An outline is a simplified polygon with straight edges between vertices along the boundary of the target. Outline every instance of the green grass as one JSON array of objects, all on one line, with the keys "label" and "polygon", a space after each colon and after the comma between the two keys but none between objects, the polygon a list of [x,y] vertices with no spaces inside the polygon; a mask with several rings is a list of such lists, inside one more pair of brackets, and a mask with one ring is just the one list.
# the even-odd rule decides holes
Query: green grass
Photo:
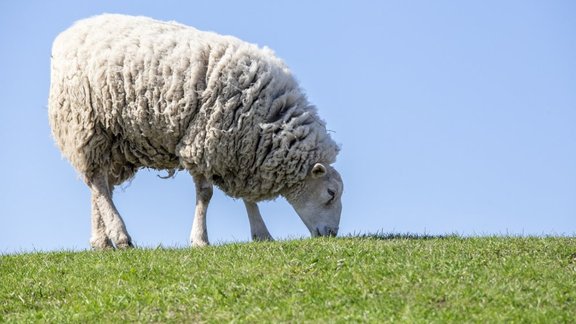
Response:
[{"label": "green grass", "polygon": [[233,244],[196,249],[135,249],[126,251],[37,253],[0,256],[0,321],[17,322],[117,322],[121,321],[142,322],[343,322],[503,322],[552,323],[573,322],[576,317],[576,238],[558,237],[533,238],[497,237],[466,238],[456,237],[420,237],[391,235],[257,243]]}]

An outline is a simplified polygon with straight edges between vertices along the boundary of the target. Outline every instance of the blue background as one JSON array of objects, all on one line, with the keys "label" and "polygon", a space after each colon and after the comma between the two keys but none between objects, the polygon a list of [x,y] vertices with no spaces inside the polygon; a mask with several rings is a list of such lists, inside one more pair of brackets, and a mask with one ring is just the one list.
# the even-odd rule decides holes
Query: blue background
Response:
[{"label": "blue background", "polygon": [[[336,164],[345,181],[341,233],[396,232],[475,235],[575,235],[576,227],[576,2],[570,1],[485,1],[203,1],[0,1],[0,173],[0,252],[89,248],[90,225],[90,193],[67,161],[63,160],[51,137],[47,117],[51,41],[76,20],[105,12],[144,15],[163,20],[173,20],[202,29],[235,36],[271,48],[287,62],[343,149]],[[142,170],[134,180],[115,191],[115,201],[135,242],[141,246],[187,246],[194,208],[194,185],[185,171],[168,181],[157,178],[158,171]],[[249,240],[250,232],[243,204],[216,191],[208,213],[209,237],[213,243]],[[260,205],[272,235],[280,239],[308,236],[307,230],[290,206],[282,199]]]}]

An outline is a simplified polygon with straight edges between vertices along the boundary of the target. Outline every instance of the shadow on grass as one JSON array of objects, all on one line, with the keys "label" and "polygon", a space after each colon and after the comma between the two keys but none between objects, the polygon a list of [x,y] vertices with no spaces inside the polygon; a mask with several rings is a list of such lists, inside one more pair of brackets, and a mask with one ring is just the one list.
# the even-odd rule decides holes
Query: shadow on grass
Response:
[{"label": "shadow on grass", "polygon": [[457,234],[437,235],[422,234],[406,233],[391,233],[377,232],[375,233],[369,233],[359,234],[353,233],[341,236],[344,238],[352,238],[380,240],[427,240],[450,239],[461,238],[461,236]]}]

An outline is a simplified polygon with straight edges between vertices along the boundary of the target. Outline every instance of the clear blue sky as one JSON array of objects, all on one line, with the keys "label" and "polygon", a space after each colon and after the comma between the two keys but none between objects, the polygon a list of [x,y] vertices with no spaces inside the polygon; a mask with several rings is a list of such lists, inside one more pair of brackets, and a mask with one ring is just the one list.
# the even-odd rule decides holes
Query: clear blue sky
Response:
[{"label": "clear blue sky", "polygon": [[[88,248],[90,232],[90,192],[66,160],[62,159],[50,136],[47,113],[51,43],[57,34],[79,19],[105,12],[144,15],[164,20],[174,20],[203,29],[236,36],[254,43],[269,46],[288,63],[342,147],[336,166],[345,180],[341,233],[394,232],[477,235],[499,234],[576,235],[576,1],[295,1],[4,1],[0,2],[0,148],[1,183],[0,188],[0,252]],[[158,179],[156,171],[142,170],[130,184],[115,192],[116,203],[135,242],[141,246],[186,246],[192,221],[194,205],[193,180],[183,171],[171,180]],[[248,240],[250,231],[242,201],[230,199],[217,190],[210,206],[208,217],[209,236],[213,243]],[[282,199],[262,204],[261,209],[272,235],[281,239],[309,235],[293,209]]]}]

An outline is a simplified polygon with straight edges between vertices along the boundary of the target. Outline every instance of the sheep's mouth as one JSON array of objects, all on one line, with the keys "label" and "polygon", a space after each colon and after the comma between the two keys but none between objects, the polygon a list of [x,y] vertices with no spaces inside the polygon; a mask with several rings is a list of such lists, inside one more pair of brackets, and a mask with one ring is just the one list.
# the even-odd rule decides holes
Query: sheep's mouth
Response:
[{"label": "sheep's mouth", "polygon": [[314,232],[312,233],[313,237],[336,237],[337,235],[337,231],[339,230],[335,229],[327,228],[324,234],[320,230],[320,228],[315,228]]}]

